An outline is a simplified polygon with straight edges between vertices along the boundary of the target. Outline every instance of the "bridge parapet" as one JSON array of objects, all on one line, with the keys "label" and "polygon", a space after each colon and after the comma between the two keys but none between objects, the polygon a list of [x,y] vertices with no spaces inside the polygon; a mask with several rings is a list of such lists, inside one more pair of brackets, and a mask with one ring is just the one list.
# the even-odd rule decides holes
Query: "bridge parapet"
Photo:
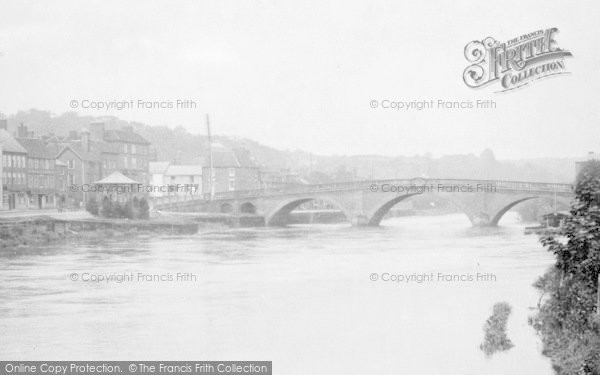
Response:
[{"label": "bridge parapet", "polygon": [[[239,199],[272,196],[327,192],[338,191],[349,191],[370,190],[372,186],[380,186],[384,185],[412,187],[433,186],[457,186],[480,185],[491,186],[500,191],[508,191],[542,193],[573,194],[574,187],[570,184],[552,183],[545,183],[521,181],[494,180],[450,179],[413,178],[407,179],[367,180],[347,182],[322,184],[305,185],[290,187],[244,190],[215,193],[212,199],[217,200]],[[207,200],[211,199],[210,194],[204,194],[203,199]]]}]

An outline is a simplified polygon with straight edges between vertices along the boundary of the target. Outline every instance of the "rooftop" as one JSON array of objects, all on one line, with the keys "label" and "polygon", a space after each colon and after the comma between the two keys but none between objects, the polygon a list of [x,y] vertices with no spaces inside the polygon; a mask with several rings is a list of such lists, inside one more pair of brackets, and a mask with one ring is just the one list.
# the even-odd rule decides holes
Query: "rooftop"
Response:
[{"label": "rooftop", "polygon": [[99,185],[124,185],[139,184],[138,182],[124,175],[120,171],[116,171],[104,178],[93,183]]},{"label": "rooftop", "polygon": [[27,153],[27,150],[7,131],[3,129],[0,129],[0,143],[3,152],[22,153]]},{"label": "rooftop", "polygon": [[43,140],[38,138],[16,138],[17,142],[26,149],[29,157],[33,158],[50,159],[54,159],[56,155],[52,151],[51,149],[47,147]]},{"label": "rooftop", "polygon": [[198,176],[202,175],[202,165],[172,165],[167,168],[165,175],[170,176]]},{"label": "rooftop", "polygon": [[149,162],[149,173],[152,174],[164,174],[168,168],[169,166],[169,162],[164,161],[166,162]]},{"label": "rooftop", "polygon": [[115,142],[113,141],[132,143],[144,145],[149,145],[150,143],[143,137],[137,133],[132,131],[120,130],[107,130],[104,135],[104,139],[109,142]]}]

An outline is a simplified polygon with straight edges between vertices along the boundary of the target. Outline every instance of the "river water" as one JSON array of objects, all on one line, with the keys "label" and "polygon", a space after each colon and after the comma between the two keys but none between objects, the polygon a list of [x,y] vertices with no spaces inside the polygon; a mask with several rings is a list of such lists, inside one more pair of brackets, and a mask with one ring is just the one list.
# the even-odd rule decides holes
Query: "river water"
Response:
[{"label": "river water", "polygon": [[[192,236],[108,240],[102,243],[71,244],[0,255],[0,354],[2,360],[273,360],[274,374],[304,374],[552,374],[549,360],[540,354],[540,342],[526,320],[539,298],[531,284],[552,264],[552,256],[539,245],[535,236],[526,236],[515,215],[510,213],[502,220],[500,228],[475,229],[463,215],[393,218],[378,228],[352,228],[346,225],[320,225],[215,231]],[[508,324],[508,335],[515,347],[487,358],[480,350],[484,322],[490,315],[493,304],[504,300],[514,308]],[[393,275],[432,274],[435,279],[406,282],[385,281]],[[445,281],[446,275],[473,276],[473,281]],[[98,275],[113,276],[109,282],[86,281]],[[491,276],[477,280],[477,274]],[[186,282],[182,274],[192,274]]]}]

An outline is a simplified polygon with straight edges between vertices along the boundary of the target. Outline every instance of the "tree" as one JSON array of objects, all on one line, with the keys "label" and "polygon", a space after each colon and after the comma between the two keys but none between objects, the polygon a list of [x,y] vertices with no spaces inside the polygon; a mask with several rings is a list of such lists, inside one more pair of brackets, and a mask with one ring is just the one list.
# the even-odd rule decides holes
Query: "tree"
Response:
[{"label": "tree", "polygon": [[149,205],[146,199],[144,198],[142,198],[139,203],[140,214],[139,217],[141,219],[149,219]]},{"label": "tree", "polygon": [[105,196],[102,201],[102,207],[100,212],[102,217],[109,218],[113,217],[113,207],[112,202],[109,198]]},{"label": "tree", "polygon": [[[600,161],[590,161],[584,167],[576,179],[575,197],[570,210],[571,216],[566,219],[558,238],[553,236],[543,236],[541,241],[545,247],[556,255],[556,265],[534,284],[546,297],[539,306],[538,313],[532,319],[532,324],[541,334],[544,345],[544,353],[552,358],[554,367],[558,374],[600,374],[600,318],[596,298],[598,291],[597,281],[600,268]],[[566,243],[561,242],[559,238],[566,238]]]},{"label": "tree", "polygon": [[541,238],[542,244],[555,254],[557,258],[556,268],[562,272],[563,276],[572,276],[596,289],[600,266],[600,161],[593,160],[585,164],[577,178],[575,192],[576,196],[570,211],[571,215],[566,221],[560,234],[567,239],[567,243],[563,244],[555,236],[547,236]]}]

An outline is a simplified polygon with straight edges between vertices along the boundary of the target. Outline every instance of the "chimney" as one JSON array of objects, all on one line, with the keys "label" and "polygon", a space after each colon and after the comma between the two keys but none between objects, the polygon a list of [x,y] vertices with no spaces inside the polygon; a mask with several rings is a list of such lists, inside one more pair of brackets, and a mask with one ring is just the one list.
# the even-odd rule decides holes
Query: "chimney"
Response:
[{"label": "chimney", "polygon": [[0,119],[0,129],[8,130],[7,123],[7,119]]},{"label": "chimney", "polygon": [[28,134],[28,131],[26,126],[22,123],[21,122],[18,128],[18,137],[21,138],[27,138]]},{"label": "chimney", "polygon": [[89,152],[90,150],[90,141],[89,143],[90,137],[90,133],[89,131],[84,129],[81,134],[81,138],[82,146],[84,150]]},{"label": "chimney", "polygon": [[103,141],[104,139],[105,127],[105,123],[101,121],[96,121],[89,124],[90,138],[90,139],[99,141]]}]

